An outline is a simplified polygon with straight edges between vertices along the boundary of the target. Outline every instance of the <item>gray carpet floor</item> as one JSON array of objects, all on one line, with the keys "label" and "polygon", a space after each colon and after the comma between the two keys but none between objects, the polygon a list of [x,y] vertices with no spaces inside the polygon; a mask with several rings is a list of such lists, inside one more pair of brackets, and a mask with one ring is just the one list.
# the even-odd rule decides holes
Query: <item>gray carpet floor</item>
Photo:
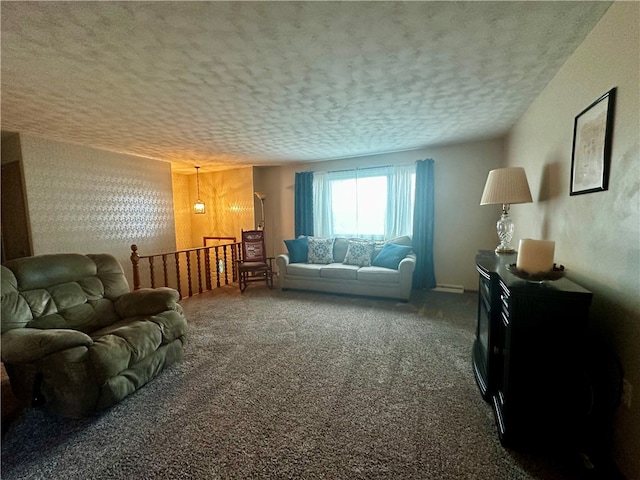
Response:
[{"label": "gray carpet floor", "polygon": [[478,295],[415,291],[410,303],[333,295],[272,290],[256,284],[241,295],[236,288],[226,287],[182,301],[189,323],[189,338],[183,362],[172,367],[123,402],[88,419],[68,420],[28,408],[10,427],[2,443],[2,479],[251,479],[572,479],[582,474],[573,457],[534,455],[503,449],[498,440],[491,408],[481,397],[472,374],[471,355]]}]

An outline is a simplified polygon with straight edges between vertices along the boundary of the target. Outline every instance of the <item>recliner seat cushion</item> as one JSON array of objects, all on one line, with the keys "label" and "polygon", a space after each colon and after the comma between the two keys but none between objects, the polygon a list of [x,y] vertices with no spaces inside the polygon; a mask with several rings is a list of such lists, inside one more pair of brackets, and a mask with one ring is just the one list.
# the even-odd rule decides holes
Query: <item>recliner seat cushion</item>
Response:
[{"label": "recliner seat cushion", "polygon": [[135,321],[131,322],[120,322],[95,332],[92,336],[94,344],[90,349],[91,360],[100,378],[100,373],[105,373],[103,379],[113,376],[125,370],[158,349],[162,342],[162,332],[156,323],[148,321]]}]

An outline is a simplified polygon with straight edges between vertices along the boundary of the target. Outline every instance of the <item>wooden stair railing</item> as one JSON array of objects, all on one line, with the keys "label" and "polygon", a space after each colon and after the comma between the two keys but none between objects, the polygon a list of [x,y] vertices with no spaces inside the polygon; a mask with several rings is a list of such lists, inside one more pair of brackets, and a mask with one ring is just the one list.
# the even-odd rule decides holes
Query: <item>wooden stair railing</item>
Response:
[{"label": "wooden stair railing", "polygon": [[[151,255],[139,255],[137,245],[131,245],[131,260],[133,272],[133,283],[134,290],[140,289],[143,283],[153,288],[157,286],[164,286],[174,288],[179,292],[181,298],[193,296],[195,291],[199,293],[216,288],[237,282],[238,278],[237,267],[237,260],[241,252],[241,243],[235,242],[235,238],[209,237],[225,240],[233,240],[233,242],[219,245],[199,247]],[[156,270],[156,260],[163,276],[159,285]],[[144,270],[144,263],[148,263],[148,270]],[[215,275],[215,283],[211,279]]]}]

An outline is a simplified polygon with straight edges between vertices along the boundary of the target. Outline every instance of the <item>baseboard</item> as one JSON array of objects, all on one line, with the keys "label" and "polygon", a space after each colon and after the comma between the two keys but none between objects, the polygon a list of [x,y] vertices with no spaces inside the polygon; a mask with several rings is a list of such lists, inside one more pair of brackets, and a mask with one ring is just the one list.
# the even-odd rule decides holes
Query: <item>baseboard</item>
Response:
[{"label": "baseboard", "polygon": [[452,293],[457,293],[461,294],[464,293],[464,287],[460,285],[459,285],[437,284],[436,288],[433,289],[433,291]]}]

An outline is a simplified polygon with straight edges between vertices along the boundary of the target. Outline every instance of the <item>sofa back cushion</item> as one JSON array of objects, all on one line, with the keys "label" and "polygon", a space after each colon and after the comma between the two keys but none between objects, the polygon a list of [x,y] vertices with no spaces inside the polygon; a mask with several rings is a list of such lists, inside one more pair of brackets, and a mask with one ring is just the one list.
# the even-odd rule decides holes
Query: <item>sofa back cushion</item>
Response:
[{"label": "sofa back cushion", "polygon": [[358,239],[353,239],[349,241],[349,245],[343,263],[349,265],[354,265],[364,267],[371,266],[372,254],[374,250],[375,244],[373,241],[369,241]]},{"label": "sofa back cushion", "polygon": [[407,246],[412,246],[412,238],[409,236],[401,236],[389,240],[385,242],[376,242],[376,243],[372,257],[373,262],[380,253],[386,244],[391,244]]},{"label": "sofa back cushion", "polygon": [[373,261],[372,264],[374,266],[387,268],[397,270],[400,262],[412,251],[412,247],[393,243],[387,243]]},{"label": "sofa back cushion", "polygon": [[21,258],[9,261],[1,268],[2,286],[1,297],[2,333],[11,329],[24,327],[41,328],[70,328],[88,333],[99,327],[113,322],[117,317],[112,301],[130,290],[120,263],[111,255],[103,254],[86,256],[77,254],[56,254]]},{"label": "sofa back cushion", "polygon": [[[337,237],[334,242],[333,259],[334,262],[343,263],[345,260],[350,240],[355,240],[366,241],[368,240],[355,238],[354,239]],[[373,241],[374,247],[371,259],[373,261],[381,251],[385,244],[390,243],[399,245],[412,246],[412,238],[409,236],[401,236],[385,241]]]},{"label": "sofa back cushion", "polygon": [[286,246],[289,254],[289,263],[307,263],[308,257],[308,237],[302,236],[296,239],[284,240]]},{"label": "sofa back cushion", "polygon": [[349,238],[338,237],[334,239],[333,256],[334,262],[343,263],[344,259],[345,259],[349,243]]},{"label": "sofa back cushion", "polygon": [[334,246],[334,238],[328,238],[308,237],[308,263],[321,264],[328,264],[334,262],[333,254]]}]

